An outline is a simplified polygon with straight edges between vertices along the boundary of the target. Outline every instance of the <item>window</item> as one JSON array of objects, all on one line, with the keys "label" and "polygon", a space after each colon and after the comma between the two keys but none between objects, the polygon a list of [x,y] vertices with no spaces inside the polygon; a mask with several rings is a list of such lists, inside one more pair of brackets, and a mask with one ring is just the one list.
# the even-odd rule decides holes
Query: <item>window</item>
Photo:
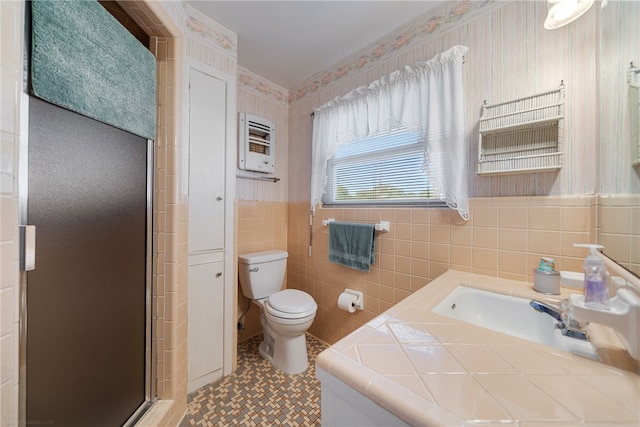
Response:
[{"label": "window", "polygon": [[371,205],[432,204],[445,205],[436,196],[432,181],[424,167],[424,146],[418,134],[407,129],[400,129],[339,147],[334,156],[328,160],[327,173],[327,182],[323,199],[324,205],[352,205],[356,204]]},{"label": "window", "polygon": [[[432,60],[405,67],[369,84],[355,89],[344,96],[338,97],[314,110],[311,156],[310,208],[312,215],[319,203],[332,204],[376,204],[424,203],[435,199],[434,194],[449,207],[458,211],[463,219],[469,220],[467,150],[465,127],[465,100],[462,78],[463,55],[469,48],[458,45],[438,54]],[[425,163],[429,165],[426,176],[421,168]],[[414,134],[407,129],[416,130]]]}]

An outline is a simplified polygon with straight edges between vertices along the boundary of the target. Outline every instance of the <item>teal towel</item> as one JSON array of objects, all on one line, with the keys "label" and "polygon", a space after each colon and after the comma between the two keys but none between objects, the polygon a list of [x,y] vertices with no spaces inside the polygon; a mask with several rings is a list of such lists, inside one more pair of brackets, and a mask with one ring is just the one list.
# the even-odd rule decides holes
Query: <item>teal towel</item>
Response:
[{"label": "teal towel", "polygon": [[329,225],[329,261],[354,269],[366,272],[370,271],[370,265],[374,263],[375,259],[374,250],[374,236],[375,230],[373,224],[331,222]]},{"label": "teal towel", "polygon": [[69,1],[34,0],[30,2],[32,10],[31,88],[33,95],[56,105],[153,141],[156,137],[156,57],[144,46],[103,7],[96,1],[79,0]]}]

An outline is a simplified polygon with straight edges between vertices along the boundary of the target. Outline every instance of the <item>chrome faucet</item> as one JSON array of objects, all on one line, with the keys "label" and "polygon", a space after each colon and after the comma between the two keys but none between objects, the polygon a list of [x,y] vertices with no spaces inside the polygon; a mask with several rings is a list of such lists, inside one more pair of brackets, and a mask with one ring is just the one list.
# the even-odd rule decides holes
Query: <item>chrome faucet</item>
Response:
[{"label": "chrome faucet", "polygon": [[537,311],[543,313],[547,314],[557,320],[557,326],[561,331],[562,335],[582,340],[588,341],[588,336],[586,330],[586,322],[581,322],[574,318],[569,304],[567,300],[564,300],[559,308],[554,307],[536,300],[530,301],[530,306]]}]

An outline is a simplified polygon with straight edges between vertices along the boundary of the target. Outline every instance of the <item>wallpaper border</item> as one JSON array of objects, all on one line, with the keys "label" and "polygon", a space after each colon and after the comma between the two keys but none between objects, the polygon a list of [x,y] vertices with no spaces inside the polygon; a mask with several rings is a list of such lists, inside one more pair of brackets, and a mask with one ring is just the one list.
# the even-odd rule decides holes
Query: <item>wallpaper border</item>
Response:
[{"label": "wallpaper border", "polygon": [[383,61],[409,47],[422,43],[433,34],[448,30],[469,19],[490,10],[489,5],[504,4],[501,0],[462,0],[456,2],[448,1],[391,32],[380,41],[374,43],[365,48],[350,55],[348,59],[338,63],[329,69],[321,72],[309,78],[298,88],[290,91],[288,101],[293,103],[336,84],[352,73],[359,72]]}]

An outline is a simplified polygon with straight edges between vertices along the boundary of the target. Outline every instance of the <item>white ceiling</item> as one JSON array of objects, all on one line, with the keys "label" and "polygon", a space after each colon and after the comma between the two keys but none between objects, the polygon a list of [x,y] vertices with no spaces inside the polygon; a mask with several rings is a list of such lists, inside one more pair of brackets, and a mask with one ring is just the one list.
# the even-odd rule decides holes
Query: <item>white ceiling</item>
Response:
[{"label": "white ceiling", "polygon": [[362,48],[377,41],[397,28],[442,3],[442,0],[388,1],[328,1],[301,0],[277,1],[264,0],[256,1],[220,1],[188,0],[188,3],[220,24],[236,33],[238,37],[238,65],[243,67],[287,89],[292,89],[311,76],[333,65]]}]

